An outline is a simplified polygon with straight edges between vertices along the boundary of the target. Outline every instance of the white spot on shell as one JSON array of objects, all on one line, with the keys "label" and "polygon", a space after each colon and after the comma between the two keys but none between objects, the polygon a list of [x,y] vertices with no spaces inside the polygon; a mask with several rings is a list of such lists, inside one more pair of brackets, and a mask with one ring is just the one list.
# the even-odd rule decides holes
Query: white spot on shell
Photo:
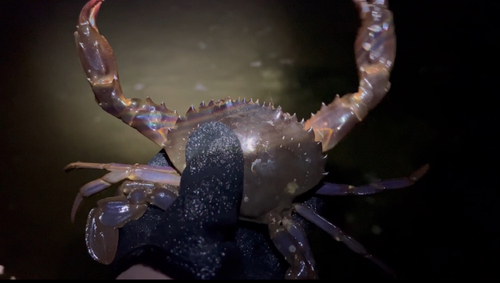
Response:
[{"label": "white spot on shell", "polygon": [[294,245],[290,245],[288,249],[291,253],[297,252],[296,251],[296,247]]},{"label": "white spot on shell", "polygon": [[244,143],[241,144],[244,153],[250,153],[255,152],[256,148],[256,142],[255,138],[247,138]]},{"label": "white spot on shell", "polygon": [[285,191],[290,194],[294,195],[299,186],[297,185],[296,180],[295,178],[294,181],[288,183],[286,188]]},{"label": "white spot on shell", "polygon": [[249,199],[246,195],[243,200],[244,202],[248,202],[249,200]]},{"label": "white spot on shell", "polygon": [[368,29],[373,32],[380,32],[382,29],[380,25],[379,25],[373,24],[375,25],[370,26]]}]

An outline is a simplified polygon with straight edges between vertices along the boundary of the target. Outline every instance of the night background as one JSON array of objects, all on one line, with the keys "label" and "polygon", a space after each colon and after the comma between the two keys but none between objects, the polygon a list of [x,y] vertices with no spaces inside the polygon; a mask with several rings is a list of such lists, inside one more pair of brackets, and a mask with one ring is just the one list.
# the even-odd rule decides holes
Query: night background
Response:
[{"label": "night background", "polygon": [[[428,162],[431,169],[425,177],[412,187],[363,197],[325,197],[322,215],[364,245],[373,255],[387,263],[403,278],[433,279],[498,278],[500,225],[499,174],[495,167],[498,158],[497,113],[499,35],[497,23],[499,1],[392,1],[388,4],[394,15],[397,43],[397,55],[391,78],[392,88],[383,101],[337,146],[328,152],[327,181],[360,185],[371,181],[406,176]],[[132,163],[146,163],[160,150],[156,145],[97,106],[78,61],[73,35],[79,13],[86,0],[0,1],[1,146],[0,213],[0,263],[5,269],[3,278],[14,276],[19,279],[68,278],[109,278],[109,268],[93,261],[86,251],[84,237],[86,215],[98,199],[114,194],[112,189],[88,199],[73,225],[70,220],[71,205],[78,190],[85,183],[103,175],[105,171],[83,170],[65,174],[62,167],[74,161]],[[359,20],[351,0],[313,1],[283,0],[229,1],[107,0],[102,5],[97,22],[100,32],[109,40],[117,58],[123,91],[128,98],[149,96],[156,102],[165,101],[168,107],[183,114],[190,105],[213,99],[246,97],[281,105],[284,110],[306,119],[324,103],[330,103],[335,95],[356,92],[358,83],[353,48]],[[310,232],[315,240],[311,242],[321,278],[385,278],[380,269],[317,229]]]}]

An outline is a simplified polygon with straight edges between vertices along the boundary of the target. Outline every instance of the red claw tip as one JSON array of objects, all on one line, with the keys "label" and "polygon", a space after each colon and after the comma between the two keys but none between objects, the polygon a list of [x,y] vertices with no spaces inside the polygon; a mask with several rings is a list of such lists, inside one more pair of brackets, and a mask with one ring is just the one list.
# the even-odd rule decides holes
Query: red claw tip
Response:
[{"label": "red claw tip", "polygon": [[95,27],[95,18],[96,18],[99,11],[101,5],[104,0],[90,0],[82,9],[79,18],[79,23],[81,24],[90,23],[91,26]]}]

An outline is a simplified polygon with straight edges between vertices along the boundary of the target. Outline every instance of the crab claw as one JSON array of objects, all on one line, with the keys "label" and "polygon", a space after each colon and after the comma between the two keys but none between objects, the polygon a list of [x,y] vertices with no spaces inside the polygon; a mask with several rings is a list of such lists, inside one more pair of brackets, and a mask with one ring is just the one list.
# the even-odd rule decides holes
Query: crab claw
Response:
[{"label": "crab claw", "polygon": [[125,123],[131,126],[156,143],[161,146],[166,143],[168,130],[175,126],[178,116],[175,112],[167,109],[163,103],[159,105],[154,103],[150,98],[143,100],[135,98],[127,99],[124,95],[119,82],[118,70],[116,60],[111,47],[105,38],[100,34],[96,25],[96,18],[103,0],[90,0],[82,9],[78,21],[77,30],[74,35],[76,42],[79,58],[83,69],[92,88],[97,103],[107,112],[120,119]]},{"label": "crab claw", "polygon": [[323,152],[331,149],[359,122],[365,118],[369,111],[375,107],[381,101],[390,88],[389,76],[393,66],[396,50],[394,29],[392,13],[388,8],[388,0],[373,0],[369,2],[365,0],[353,0],[359,10],[359,14],[362,21],[355,43],[356,62],[360,79],[358,92],[344,95],[341,97],[337,95],[331,104],[322,106],[319,112],[304,123],[305,130],[313,129],[315,133],[315,139],[323,144]]},{"label": "crab claw", "polygon": [[110,46],[104,37],[99,34],[96,24],[96,18],[103,0],[90,0],[83,8],[79,16],[77,28],[75,35],[78,53],[82,67],[87,75],[87,78],[91,86],[113,84],[115,89],[116,95],[119,95],[123,103],[119,103],[115,105],[107,103],[104,106],[106,111],[116,113],[120,113],[129,101],[122,96],[117,76],[117,66],[113,52]]},{"label": "crab claw", "polygon": [[106,265],[111,263],[114,259],[117,250],[119,233],[117,228],[112,227],[108,227],[99,222],[99,218],[102,214],[99,208],[93,208],[89,214],[87,220],[85,240],[88,252],[94,260]]}]

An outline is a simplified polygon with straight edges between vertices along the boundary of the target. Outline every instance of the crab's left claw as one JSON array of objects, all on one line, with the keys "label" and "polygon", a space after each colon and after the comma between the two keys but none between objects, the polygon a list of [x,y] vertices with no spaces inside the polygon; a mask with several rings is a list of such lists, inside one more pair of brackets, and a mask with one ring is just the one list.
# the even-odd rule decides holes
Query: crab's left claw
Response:
[{"label": "crab's left claw", "polygon": [[331,149],[360,121],[379,103],[388,91],[390,86],[389,79],[395,56],[396,46],[392,13],[388,8],[387,0],[372,0],[370,4],[365,0],[353,0],[359,10],[362,23],[355,44],[356,61],[360,78],[360,82],[358,92],[341,96],[337,95],[331,104],[322,106],[319,112],[306,121],[305,130],[314,129],[316,140],[322,143],[323,151]]},{"label": "crab's left claw", "polygon": [[[148,204],[153,205],[165,210],[174,202],[178,194],[163,184],[144,181],[125,181],[120,187],[118,196],[102,199],[97,202],[98,206],[90,211],[87,219],[87,223],[85,231],[85,240],[87,247],[89,253],[93,259],[103,264],[110,264],[114,260],[118,247],[119,229],[129,222],[138,219],[143,216],[148,208]],[[126,191],[130,191],[130,195],[126,195]]]},{"label": "crab's left claw", "polygon": [[178,116],[175,112],[167,109],[163,103],[159,105],[154,103],[149,97],[144,101],[135,98],[127,99],[124,95],[120,86],[116,60],[111,47],[107,41],[99,32],[96,25],[96,17],[103,0],[91,0],[85,5],[80,14],[75,37],[78,53],[82,67],[93,90],[97,103],[107,112],[133,127],[150,139],[161,146],[167,141],[167,136],[168,130],[175,126]]}]

